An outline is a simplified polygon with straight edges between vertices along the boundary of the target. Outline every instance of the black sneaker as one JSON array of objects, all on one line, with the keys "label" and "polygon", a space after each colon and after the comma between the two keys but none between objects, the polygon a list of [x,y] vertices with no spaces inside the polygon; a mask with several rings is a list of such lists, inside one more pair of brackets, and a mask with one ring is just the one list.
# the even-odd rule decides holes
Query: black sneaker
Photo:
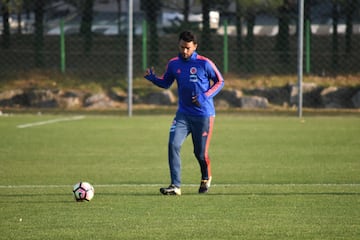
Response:
[{"label": "black sneaker", "polygon": [[170,186],[166,188],[160,188],[160,192],[164,195],[179,195],[180,197],[181,193],[181,189],[177,187],[173,184],[170,184],[172,185],[168,185]]},{"label": "black sneaker", "polygon": [[207,180],[201,180],[200,186],[199,189],[199,194],[207,193],[210,187],[211,183],[212,177],[208,177],[210,178]]}]

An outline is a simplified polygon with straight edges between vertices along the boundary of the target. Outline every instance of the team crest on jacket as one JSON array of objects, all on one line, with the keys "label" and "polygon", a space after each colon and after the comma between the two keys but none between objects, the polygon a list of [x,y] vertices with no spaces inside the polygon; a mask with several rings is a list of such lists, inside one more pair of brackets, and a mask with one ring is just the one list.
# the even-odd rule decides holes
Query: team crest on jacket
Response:
[{"label": "team crest on jacket", "polygon": [[197,68],[195,67],[191,67],[190,70],[190,74],[196,74],[197,72]]}]

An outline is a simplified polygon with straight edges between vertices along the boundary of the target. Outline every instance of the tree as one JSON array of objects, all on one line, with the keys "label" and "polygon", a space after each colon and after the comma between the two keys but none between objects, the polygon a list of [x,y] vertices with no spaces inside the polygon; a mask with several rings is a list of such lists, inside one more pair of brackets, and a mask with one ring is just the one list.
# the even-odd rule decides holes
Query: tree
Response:
[{"label": "tree", "polygon": [[246,68],[248,72],[250,72],[254,71],[255,67],[254,66],[254,49],[255,45],[254,40],[254,30],[256,18],[256,14],[254,10],[252,8],[248,8],[245,15],[245,18],[247,22],[247,33],[246,40],[245,42],[248,55],[247,56]]},{"label": "tree", "polygon": [[72,5],[77,9],[81,16],[80,29],[80,34],[82,37],[84,41],[84,47],[83,49],[86,54],[90,53],[90,52],[92,48],[92,36],[93,38],[92,29],[93,13],[94,1],[96,0],[64,0],[64,2],[65,2]]},{"label": "tree", "polygon": [[290,7],[289,0],[284,0],[283,5],[278,8],[278,27],[279,29],[276,41],[276,45],[275,48],[279,55],[279,59],[282,64],[286,64],[286,65],[290,63],[290,57],[289,53],[290,49],[289,36],[290,12]]},{"label": "tree", "polygon": [[203,49],[206,50],[212,50],[213,48],[210,25],[210,19],[209,14],[212,9],[219,9],[221,13],[222,12],[225,12],[231,1],[227,0],[201,0],[202,8],[202,19],[203,17],[202,24],[202,29],[201,40],[202,40],[201,44]]},{"label": "tree", "polygon": [[202,6],[203,25],[202,33],[201,35],[201,39],[202,49],[207,50],[212,50],[213,48],[211,38],[210,25],[209,18],[209,14],[211,6],[213,2],[213,0],[201,0]]},{"label": "tree", "polygon": [[88,54],[91,50],[92,46],[92,26],[93,14],[93,10],[94,0],[84,0],[82,7],[81,16],[80,34],[83,36],[84,42],[84,52]]},{"label": "tree", "polygon": [[[236,4],[236,15],[237,37],[237,43],[239,55],[239,64],[244,64],[247,71],[251,72],[255,70],[254,56],[255,44],[254,29],[256,20],[256,16],[258,12],[268,8],[268,5],[262,0],[237,0]],[[244,17],[246,24],[247,31],[247,35],[245,37],[244,45],[243,43],[242,36],[241,30],[242,32],[242,18]],[[245,46],[246,53],[243,60],[242,58],[243,45]]]},{"label": "tree", "polygon": [[117,4],[117,14],[118,30],[118,35],[122,34],[121,33],[121,10],[122,12],[121,3],[123,1],[119,0],[116,0]]},{"label": "tree", "polygon": [[332,26],[333,30],[332,39],[332,65],[334,72],[337,72],[338,66],[338,60],[339,56],[338,52],[339,48],[338,39],[338,30],[339,12],[339,5],[338,0],[332,0]]},{"label": "tree", "polygon": [[35,53],[35,65],[38,67],[42,67],[44,64],[44,58],[43,54],[44,42],[43,30],[44,30],[43,26],[44,18],[45,0],[35,0],[34,4],[35,20],[35,35],[34,39]]},{"label": "tree", "polygon": [[192,30],[199,30],[199,26],[196,24],[191,24],[189,20],[190,11],[194,6],[198,4],[198,2],[194,1],[187,0],[183,0],[181,3],[176,1],[166,1],[162,0],[162,7],[170,10],[171,11],[177,12],[178,11],[182,13],[183,17],[183,19],[177,18],[173,19],[172,25],[173,26],[164,28],[165,32],[171,32],[178,33],[183,30],[185,29]]},{"label": "tree", "polygon": [[[26,20],[29,21],[30,21],[30,17],[32,9],[33,3],[33,1],[31,0],[23,0],[23,9],[25,13]],[[23,29],[27,32],[30,32],[31,25],[28,21],[26,25],[25,23],[25,29]]]},{"label": "tree", "polygon": [[[306,54],[307,58],[310,61],[307,61],[306,70],[307,73],[310,73],[310,70],[311,44],[312,35],[311,30],[311,10],[312,0],[306,0],[304,3],[304,33],[306,37],[307,37],[309,41],[306,41],[307,45],[305,45],[307,50]],[[297,31],[299,26],[299,21],[297,21]],[[299,33],[299,31],[296,32]]]},{"label": "tree", "polygon": [[159,53],[158,34],[157,27],[157,23],[158,15],[160,11],[162,5],[161,4],[161,0],[141,0],[141,8],[145,13],[145,18],[149,27],[149,38],[148,38],[150,41],[149,45],[150,49],[150,62],[156,66],[158,65]]},{"label": "tree", "polygon": [[9,8],[10,0],[3,0],[2,3],[1,10],[3,22],[3,26],[2,41],[2,46],[4,49],[8,49],[10,46],[10,34],[9,15]]},{"label": "tree", "polygon": [[190,0],[184,0],[184,7],[183,11],[184,19],[184,27],[187,28],[189,27],[189,18],[190,4]]},{"label": "tree", "polygon": [[21,25],[22,19],[22,12],[23,4],[24,4],[23,0],[14,0],[16,13],[17,15],[17,33],[20,34],[22,33],[22,23]]},{"label": "tree", "polygon": [[241,4],[239,0],[237,0],[236,3],[236,13],[235,17],[236,31],[237,35],[236,36],[236,43],[237,49],[238,63],[240,66],[243,62],[243,58],[242,53],[243,49],[242,30],[242,8]]},{"label": "tree", "polygon": [[349,54],[352,52],[352,44],[353,26],[353,16],[358,6],[357,0],[346,0],[345,12],[346,16],[346,30],[345,41],[346,47],[345,45],[346,53]]}]

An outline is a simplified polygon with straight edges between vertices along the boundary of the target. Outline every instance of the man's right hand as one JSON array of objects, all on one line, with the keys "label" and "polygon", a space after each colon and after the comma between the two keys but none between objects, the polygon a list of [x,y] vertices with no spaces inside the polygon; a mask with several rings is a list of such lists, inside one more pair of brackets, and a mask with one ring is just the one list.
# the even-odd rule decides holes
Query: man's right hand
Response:
[{"label": "man's right hand", "polygon": [[150,67],[152,68],[147,68],[144,76],[146,78],[148,76],[155,75],[155,72],[154,67]]}]

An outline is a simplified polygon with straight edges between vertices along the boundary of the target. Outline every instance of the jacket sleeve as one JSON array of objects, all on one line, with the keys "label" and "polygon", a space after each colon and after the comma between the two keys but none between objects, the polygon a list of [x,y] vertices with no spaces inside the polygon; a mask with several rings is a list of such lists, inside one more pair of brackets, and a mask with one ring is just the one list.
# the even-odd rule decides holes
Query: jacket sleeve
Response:
[{"label": "jacket sleeve", "polygon": [[161,77],[157,77],[151,70],[151,74],[150,74],[144,77],[150,81],[157,86],[161,88],[167,89],[171,86],[175,79],[169,68],[169,64],[168,64],[165,72]]},{"label": "jacket sleeve", "polygon": [[212,98],[218,94],[223,87],[224,85],[224,79],[220,72],[214,63],[210,60],[208,60],[206,64],[206,70],[208,74],[209,78],[209,80],[213,80],[213,84],[204,94],[206,98]]}]

